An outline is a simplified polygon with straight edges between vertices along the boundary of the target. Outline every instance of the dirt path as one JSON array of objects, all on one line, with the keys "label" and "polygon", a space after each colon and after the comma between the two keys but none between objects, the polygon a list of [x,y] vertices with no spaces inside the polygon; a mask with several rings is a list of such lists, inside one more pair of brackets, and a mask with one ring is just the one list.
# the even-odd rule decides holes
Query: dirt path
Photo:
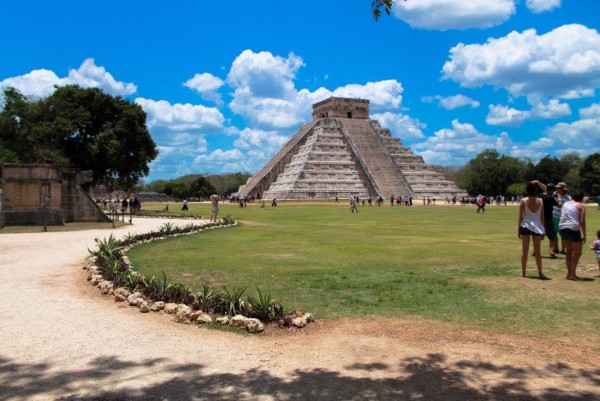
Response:
[{"label": "dirt path", "polygon": [[[548,340],[538,341],[509,336],[459,330],[441,323],[417,320],[408,321],[379,319],[366,321],[319,322],[303,331],[273,330],[259,336],[247,336],[177,324],[164,314],[142,314],[135,309],[112,301],[87,284],[82,266],[94,239],[108,237],[109,231],[91,231],[0,235],[0,400],[70,399],[209,400],[387,400],[600,400],[600,357],[597,347]],[[137,219],[134,228],[128,226],[116,229],[116,233],[145,232],[164,223],[159,219]]]}]

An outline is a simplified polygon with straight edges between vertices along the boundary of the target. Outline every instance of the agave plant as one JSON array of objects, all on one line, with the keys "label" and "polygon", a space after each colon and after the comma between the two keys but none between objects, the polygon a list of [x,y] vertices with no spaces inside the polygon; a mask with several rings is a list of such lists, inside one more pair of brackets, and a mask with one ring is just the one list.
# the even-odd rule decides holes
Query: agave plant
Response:
[{"label": "agave plant", "polygon": [[166,302],[184,303],[184,302],[190,293],[190,286],[178,283],[170,285],[168,289],[163,293],[163,300]]},{"label": "agave plant", "polygon": [[118,240],[111,234],[107,239],[100,240],[97,238],[94,239],[97,245],[97,251],[92,251],[88,249],[88,251],[92,256],[96,256],[100,258],[104,261],[110,261],[119,259],[119,253],[124,247],[122,243]]},{"label": "agave plant", "polygon": [[[121,263],[117,260],[105,260],[103,264],[101,262],[100,267],[103,275],[107,280],[114,281],[116,277],[120,275],[123,271]],[[100,256],[103,257],[105,256]]]},{"label": "agave plant", "polygon": [[137,235],[134,233],[132,233],[128,232],[128,233],[124,235],[121,241],[122,243],[126,245],[130,245],[136,242],[137,240]]},{"label": "agave plant", "polygon": [[154,275],[149,278],[142,278],[138,284],[138,288],[142,294],[146,297],[155,301],[160,301],[159,294],[160,296],[159,289],[159,282]]},{"label": "agave plant", "polygon": [[216,309],[221,302],[221,294],[218,289],[211,288],[206,282],[202,282],[202,290],[196,294],[198,302],[198,308],[205,312],[209,312]]},{"label": "agave plant", "polygon": [[174,231],[176,227],[173,223],[169,222],[167,222],[165,223],[159,227],[159,232],[161,235],[166,236],[171,235]]},{"label": "agave plant", "polygon": [[131,291],[135,291],[137,288],[142,286],[143,284],[143,280],[142,276],[135,274],[134,274],[130,272],[125,277],[123,285]]},{"label": "agave plant", "polygon": [[222,286],[223,293],[221,295],[220,305],[217,308],[218,311],[227,315],[233,316],[241,312],[242,297],[247,288],[248,287],[235,287],[231,292],[224,286]]},{"label": "agave plant", "polygon": [[254,317],[264,321],[268,322],[280,319],[284,315],[283,307],[280,303],[275,301],[269,293],[262,294],[258,286],[256,289],[256,296],[254,297],[249,296],[247,300],[250,306],[250,317]]}]

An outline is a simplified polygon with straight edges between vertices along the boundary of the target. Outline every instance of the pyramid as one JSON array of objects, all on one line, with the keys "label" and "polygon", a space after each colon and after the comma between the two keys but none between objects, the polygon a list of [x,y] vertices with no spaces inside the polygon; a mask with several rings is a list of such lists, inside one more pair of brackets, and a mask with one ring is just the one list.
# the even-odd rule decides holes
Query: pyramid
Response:
[{"label": "pyramid", "polygon": [[421,156],[415,155],[410,148],[402,145],[400,139],[391,136],[390,130],[382,127],[377,121],[369,118],[369,100],[332,97],[313,105],[313,120],[303,126],[292,137],[255,176],[251,177],[237,194],[246,196],[250,195],[264,199],[293,199],[297,200],[347,198],[355,195],[362,197],[379,195],[385,198],[404,195],[417,199],[426,197],[467,196],[466,191],[459,189],[453,181],[447,180],[430,165],[426,164]]}]

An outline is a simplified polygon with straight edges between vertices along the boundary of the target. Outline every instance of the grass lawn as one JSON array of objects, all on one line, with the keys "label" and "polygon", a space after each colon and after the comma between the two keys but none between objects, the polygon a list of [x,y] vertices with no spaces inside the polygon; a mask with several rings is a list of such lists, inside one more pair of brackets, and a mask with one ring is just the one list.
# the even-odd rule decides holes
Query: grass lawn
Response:
[{"label": "grass lawn", "polygon": [[[474,206],[394,207],[359,206],[360,213],[351,214],[346,203],[326,204],[281,203],[277,208],[255,204],[243,209],[236,205],[221,204],[220,215],[230,215],[241,222],[237,228],[212,230],[195,235],[170,239],[136,247],[128,255],[136,269],[145,274],[159,276],[163,270],[172,281],[188,284],[198,291],[202,280],[216,287],[225,284],[229,289],[245,285],[253,296],[256,286],[273,296],[287,308],[313,312],[319,319],[360,318],[366,315],[397,317],[417,316],[458,324],[464,327],[529,335],[584,337],[600,340],[600,280],[595,256],[589,247],[600,224],[600,214],[595,205],[587,207],[588,237],[577,273],[590,281],[573,282],[565,280],[564,256],[557,260],[543,259],[544,273],[552,279],[547,281],[520,277],[520,241],[516,235],[517,210],[515,206],[489,206],[485,214],[476,214]],[[191,204],[190,214],[206,216],[210,214],[210,204]],[[530,256],[527,274],[536,276],[535,262]],[[543,255],[547,255],[548,241],[542,243]],[[170,205],[173,213],[181,213],[176,205]],[[144,209],[163,206],[144,204]]]}]

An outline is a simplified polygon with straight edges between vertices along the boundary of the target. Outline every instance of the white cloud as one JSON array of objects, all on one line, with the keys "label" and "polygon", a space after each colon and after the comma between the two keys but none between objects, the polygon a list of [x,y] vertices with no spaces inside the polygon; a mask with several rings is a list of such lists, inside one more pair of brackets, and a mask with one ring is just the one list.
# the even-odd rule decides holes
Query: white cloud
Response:
[{"label": "white cloud", "polygon": [[486,149],[493,148],[497,150],[501,153],[505,153],[509,151],[513,143],[508,134],[504,132],[497,136],[487,135],[478,131],[472,124],[466,123],[461,123],[457,120],[452,120],[452,128],[441,129],[435,132],[433,137],[429,137],[423,142],[411,144],[413,150],[424,158],[427,163],[445,165],[463,165],[479,153]]},{"label": "white cloud", "polygon": [[425,138],[422,129],[426,128],[426,124],[422,123],[417,119],[411,118],[409,115],[386,112],[379,114],[372,114],[370,119],[379,121],[380,125],[385,128],[388,128],[394,137],[398,137],[402,140],[411,139],[418,139]]},{"label": "white cloud", "polygon": [[194,77],[185,82],[184,86],[194,90],[205,100],[212,101],[218,105],[222,105],[221,95],[216,91],[224,85],[224,81],[217,77],[209,73],[204,73],[200,74],[196,73]]},{"label": "white cloud", "polygon": [[547,103],[535,103],[530,110],[519,110],[501,105],[490,105],[488,114],[486,118],[486,123],[490,125],[510,126],[515,127],[521,126],[527,120],[551,119],[560,118],[571,114],[571,110],[568,104],[564,103],[560,103],[558,99],[552,99]]},{"label": "white cloud", "polygon": [[38,69],[20,76],[7,78],[0,82],[0,90],[3,90],[9,87],[12,87],[16,89],[25,96],[36,98],[40,98],[48,96],[54,92],[54,85],[66,85],[66,80],[60,78],[52,71],[44,69]]},{"label": "white cloud", "polygon": [[560,118],[566,116],[571,115],[571,110],[568,104],[564,103],[560,103],[559,99],[552,99],[547,103],[536,103],[533,107],[529,112],[530,118],[533,119],[551,119]]},{"label": "white cloud", "polygon": [[351,84],[335,89],[332,93],[333,96],[355,98],[370,99],[370,108],[399,108],[402,101],[403,86],[395,80],[383,80],[385,81],[369,82],[365,85]]},{"label": "white cloud", "polygon": [[600,120],[600,103],[596,103],[589,106],[590,107],[580,109],[579,113],[581,118],[584,119],[596,119]]},{"label": "white cloud", "polygon": [[467,96],[460,94],[446,97],[439,95],[433,96],[426,96],[422,98],[422,102],[431,103],[435,100],[437,100],[439,105],[448,110],[452,110],[460,107],[469,106],[472,108],[476,108],[480,106],[479,102]]},{"label": "white cloud", "polygon": [[55,90],[54,86],[75,85],[99,88],[113,95],[129,95],[135,93],[137,88],[134,84],[115,80],[113,76],[103,67],[95,65],[94,59],[88,58],[83,62],[79,68],[69,70],[68,77],[60,78],[55,72],[45,69],[34,70],[21,76],[11,77],[7,78],[0,82],[0,91],[12,86],[25,96],[37,99],[51,95]]},{"label": "white cloud", "polygon": [[233,99],[229,105],[231,110],[235,113],[243,116],[252,125],[262,128],[288,128],[302,123],[311,119],[312,110],[311,105],[332,96],[364,98],[369,99],[372,108],[397,108],[401,106],[403,88],[400,83],[394,80],[387,80],[375,82],[369,82],[363,85],[353,84],[331,90],[324,88],[319,88],[312,92],[306,89],[297,90],[294,83],[298,69],[304,65],[303,60],[292,53],[286,58],[275,56],[268,52],[255,53],[249,50],[245,50],[234,60],[226,82],[234,89]]},{"label": "white cloud", "polygon": [[551,10],[557,8],[561,6],[561,0],[527,0],[526,3],[527,8],[531,10],[534,13],[540,13]]},{"label": "white cloud", "polygon": [[466,87],[479,87],[485,85],[492,85],[496,88],[504,88],[513,95],[538,97],[551,96],[562,98],[573,98],[593,95],[594,91],[600,84],[600,36],[597,31],[578,24],[560,26],[544,35],[538,35],[533,28],[520,33],[514,31],[499,39],[491,38],[484,44],[459,44],[450,50],[450,60],[445,63],[442,70],[444,78],[453,80]]},{"label": "white cloud", "polygon": [[247,157],[239,149],[233,149],[227,150],[218,149],[208,154],[203,154],[196,156],[193,160],[194,167],[198,170],[207,171],[209,170],[216,173],[238,171],[249,171],[248,166]]},{"label": "white cloud", "polygon": [[515,0],[415,0],[394,2],[393,14],[413,27],[437,30],[479,28],[485,28],[501,24],[515,13]]},{"label": "white cloud", "polygon": [[527,112],[501,105],[489,105],[489,112],[486,118],[486,123],[490,125],[495,125],[516,127],[521,125],[527,120],[528,116]]},{"label": "white cloud", "polygon": [[134,84],[117,81],[114,78],[104,67],[95,65],[94,59],[88,57],[77,70],[71,69],[67,78],[67,82],[84,87],[92,87],[99,88],[110,94],[117,95],[130,95],[136,92],[137,88]]},{"label": "white cloud", "polygon": [[223,128],[224,118],[220,111],[215,108],[211,108],[200,105],[184,104],[171,104],[164,100],[157,101],[143,98],[136,98],[134,102],[142,107],[147,114],[147,124],[149,129],[156,128],[164,128],[174,131],[185,131],[190,130],[205,131],[219,129]]},{"label": "white cloud", "polygon": [[572,151],[576,151],[584,155],[594,153],[600,151],[600,118],[586,118],[570,123],[560,123],[547,129],[544,133],[557,144],[559,144],[564,152],[568,153],[565,149]]}]

